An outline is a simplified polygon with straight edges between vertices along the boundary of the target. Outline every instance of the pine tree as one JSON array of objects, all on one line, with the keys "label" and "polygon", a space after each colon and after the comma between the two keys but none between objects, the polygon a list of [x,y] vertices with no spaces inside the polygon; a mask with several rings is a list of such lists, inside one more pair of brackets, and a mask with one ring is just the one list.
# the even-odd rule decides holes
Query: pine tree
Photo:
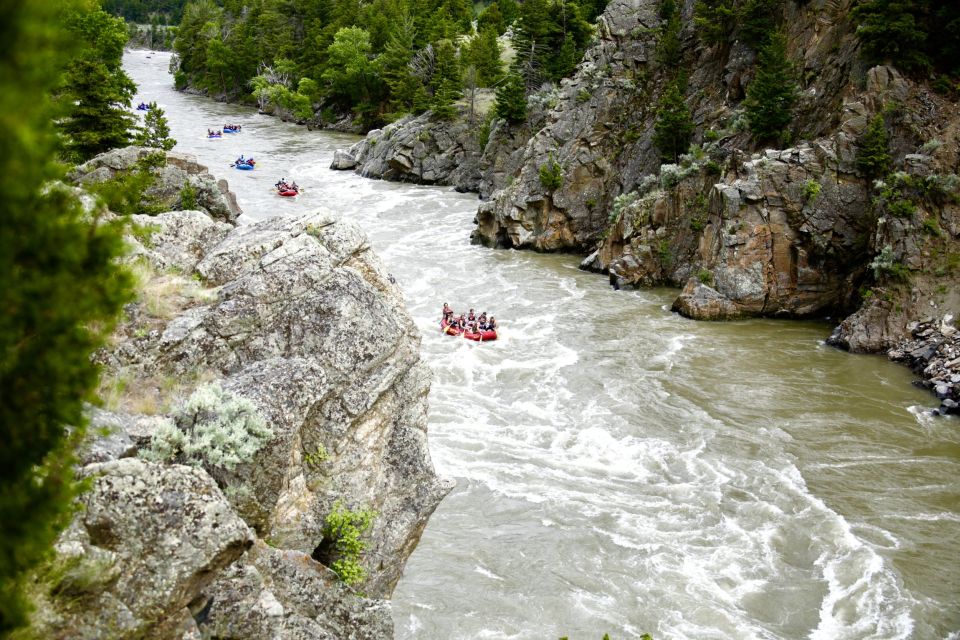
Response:
[{"label": "pine tree", "polygon": [[[72,195],[64,189],[49,188],[49,181],[62,177],[54,161],[56,141],[49,122],[56,116],[48,99],[72,55],[88,55],[76,49],[76,20],[85,20],[89,4],[78,0],[7,3],[3,15],[5,45],[0,53],[0,113],[7,115],[0,143],[0,264],[0,354],[0,422],[2,433],[0,464],[0,638],[24,623],[28,608],[26,584],[29,572],[48,556],[55,538],[70,519],[76,487],[72,446],[84,430],[84,402],[92,401],[98,373],[90,359],[128,296],[130,279],[114,263],[123,246],[118,229],[86,216]],[[64,19],[72,21],[69,33],[63,26]]]},{"label": "pine tree", "polygon": [[781,33],[773,34],[768,44],[760,51],[758,68],[755,78],[747,88],[747,97],[744,103],[748,125],[756,140],[765,141],[788,142],[790,133],[787,128],[793,119],[793,108],[797,99],[797,86],[794,77],[794,68],[786,53],[786,37]]},{"label": "pine tree", "polygon": [[66,29],[81,48],[66,70],[60,95],[65,114],[59,125],[66,137],[65,152],[68,159],[77,162],[84,161],[102,152],[128,144],[135,121],[128,108],[137,87],[123,70],[121,64],[123,49],[127,36],[125,22],[98,9],[93,11],[75,11],[64,14]]},{"label": "pine tree", "polygon": [[442,119],[452,119],[456,114],[455,101],[461,97],[461,72],[454,45],[448,40],[442,40],[435,45],[435,67],[431,83],[433,91],[433,98],[431,102],[431,108],[435,116]]},{"label": "pine tree", "polygon": [[924,51],[928,35],[916,19],[915,14],[919,12],[917,0],[867,0],[853,8],[851,15],[858,24],[857,35],[861,42],[863,57],[871,64],[891,63],[902,69],[913,71],[923,71],[930,68],[931,61]]},{"label": "pine tree", "polygon": [[680,154],[684,153],[688,149],[694,128],[691,114],[685,103],[681,86],[681,80],[677,79],[671,82],[665,90],[658,103],[657,117],[654,126],[654,134],[653,141],[659,150],[662,162],[676,162]]},{"label": "pine tree", "polygon": [[512,125],[524,122],[527,116],[527,107],[526,90],[524,80],[515,70],[511,70],[496,92],[495,111],[498,117],[502,118]]},{"label": "pine tree", "polygon": [[165,151],[171,150],[176,145],[176,140],[170,138],[170,130],[164,112],[155,102],[150,102],[150,108],[146,113],[144,120],[144,124],[137,136],[136,143],[142,146],[161,149]]},{"label": "pine tree", "polygon": [[889,140],[882,114],[877,114],[869,123],[866,129],[858,141],[857,166],[867,179],[876,179],[886,174],[890,170],[891,158],[888,147]]},{"label": "pine tree", "polygon": [[495,85],[503,75],[503,67],[500,57],[500,47],[497,40],[497,33],[490,27],[484,29],[476,36],[470,40],[464,49],[465,63],[475,66],[477,73],[477,81],[479,86],[488,87]]}]

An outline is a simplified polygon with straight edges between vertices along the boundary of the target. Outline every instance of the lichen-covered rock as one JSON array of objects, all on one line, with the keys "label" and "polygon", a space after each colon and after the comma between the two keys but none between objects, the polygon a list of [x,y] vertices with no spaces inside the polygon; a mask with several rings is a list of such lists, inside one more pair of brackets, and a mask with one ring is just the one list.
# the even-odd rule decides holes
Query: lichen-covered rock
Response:
[{"label": "lichen-covered rock", "polygon": [[301,552],[274,549],[259,541],[242,560],[232,566],[207,590],[199,627],[202,633],[223,640],[244,640],[248,638],[267,640],[339,640],[347,637],[356,640],[388,640],[393,637],[393,626],[389,602],[359,597],[350,589],[342,584],[333,572]]},{"label": "lichen-covered rock", "polygon": [[128,255],[130,258],[144,257],[157,269],[164,270],[175,269],[189,274],[207,251],[222,240],[234,226],[213,219],[203,211],[195,210],[166,212],[155,216],[141,215],[131,216],[131,223],[140,230],[137,236],[129,238],[132,248]]},{"label": "lichen-covered rock", "polygon": [[132,146],[106,152],[75,168],[69,177],[81,185],[104,181],[135,169],[138,162],[152,154],[163,153],[166,161],[160,166],[150,170],[157,179],[144,193],[154,205],[163,210],[178,210],[184,208],[183,189],[188,184],[194,192],[194,206],[207,212],[211,217],[233,225],[241,211],[226,181],[217,179],[209,173],[207,167],[199,164],[195,156],[176,152],[164,152],[149,148]]},{"label": "lichen-covered rock", "polygon": [[83,472],[92,480],[91,490],[82,497],[83,510],[58,542],[59,561],[68,567],[55,591],[60,597],[52,600],[44,616],[46,637],[95,638],[174,638],[180,612],[197,598],[219,572],[239,558],[254,541],[248,526],[235,514],[214,481],[203,470],[190,467],[159,465],[132,458],[85,466]]},{"label": "lichen-covered rock", "polygon": [[435,119],[430,111],[419,116],[409,116],[380,129],[370,131],[364,139],[356,143],[347,151],[337,151],[331,169],[356,169],[362,176],[423,184],[439,184],[452,185],[463,191],[476,191],[479,185],[480,175],[478,164],[481,151],[478,142],[479,123],[466,118],[449,121]]},{"label": "lichen-covered rock", "polygon": [[[419,333],[405,309],[402,294],[357,227],[322,210],[309,214],[273,219],[234,228],[219,240],[201,241],[219,228],[201,224],[179,224],[188,214],[176,214],[154,234],[170,242],[158,255],[185,268],[192,264],[213,297],[182,309],[169,318],[152,318],[149,333],[120,328],[130,339],[121,341],[99,359],[108,365],[179,379],[202,373],[219,379],[223,388],[252,402],[274,434],[264,447],[232,469],[204,462],[238,514],[262,537],[278,547],[310,555],[324,542],[324,521],[335,503],[372,510],[376,515],[364,541],[370,551],[361,559],[367,578],[360,587],[373,597],[389,597],[433,510],[452,485],[435,476],[426,441],[426,399],[430,383],[429,369],[419,362]],[[132,441],[143,447],[144,429],[157,428],[163,418],[127,420]]]}]

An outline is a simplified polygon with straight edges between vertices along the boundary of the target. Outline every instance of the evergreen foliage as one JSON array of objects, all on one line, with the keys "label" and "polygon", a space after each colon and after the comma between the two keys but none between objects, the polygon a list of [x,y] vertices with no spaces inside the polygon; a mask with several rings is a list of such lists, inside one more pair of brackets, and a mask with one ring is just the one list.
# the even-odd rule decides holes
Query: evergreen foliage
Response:
[{"label": "evergreen foliage", "polygon": [[430,107],[436,117],[443,119],[451,119],[457,114],[454,102],[461,97],[461,73],[459,60],[455,48],[450,40],[441,40],[435,48],[434,71],[430,81],[432,96]]},{"label": "evergreen foliage", "polygon": [[858,141],[857,166],[867,179],[875,179],[884,175],[891,169],[891,158],[888,147],[889,139],[886,131],[884,119],[881,114],[877,114],[869,123],[867,128]]},{"label": "evergreen foliage", "polygon": [[851,11],[851,16],[858,25],[857,34],[862,46],[862,55],[869,64],[891,64],[905,71],[919,73],[926,73],[932,70],[956,77],[960,75],[960,4],[953,2],[936,3],[929,0],[863,0]]},{"label": "evergreen foliage", "polygon": [[525,83],[522,77],[515,71],[511,71],[497,90],[496,94],[495,111],[498,117],[503,119],[512,125],[524,122],[527,116],[527,103]]},{"label": "evergreen foliage", "polygon": [[64,25],[66,18],[82,21],[86,4],[66,0],[58,3],[9,1],[1,12],[5,46],[0,54],[0,116],[4,133],[0,140],[0,278],[0,354],[0,423],[4,440],[0,449],[0,637],[23,624],[29,608],[24,587],[27,574],[46,557],[58,533],[70,519],[75,491],[72,450],[84,427],[84,402],[92,401],[98,373],[89,356],[102,344],[130,290],[129,276],[114,263],[124,247],[118,227],[100,223],[85,213],[69,191],[46,186],[61,174],[55,161],[56,141],[50,122],[55,115],[48,97],[56,87],[76,45],[83,44]]},{"label": "evergreen foliage", "polygon": [[[523,64],[518,66],[530,90],[570,74],[579,62],[594,30],[589,21],[606,2],[599,0],[494,0],[481,12],[474,32],[473,5],[466,0],[327,0],[193,0],[185,6],[175,42],[174,85],[180,89],[192,88],[223,96],[230,100],[256,100],[261,107],[303,118],[316,108],[328,119],[353,112],[365,127],[374,127],[405,114],[431,109],[447,116],[463,87],[434,79],[437,52],[446,63],[444,41],[450,42],[462,69],[476,68],[475,86],[497,86],[504,76],[497,37],[514,24],[514,45]],[[316,91],[311,94],[299,90],[302,77],[316,81]],[[290,61],[282,81],[274,74],[281,60]]]},{"label": "evergreen foliage", "polygon": [[552,153],[548,157],[548,161],[539,167],[539,178],[543,187],[551,193],[562,186],[563,178],[562,168],[559,163],[555,160]]},{"label": "evergreen foliage", "polygon": [[71,161],[82,162],[102,152],[128,144],[135,119],[128,109],[136,87],[121,67],[123,48],[127,38],[126,28],[122,19],[114,17],[99,9],[89,10],[80,8],[64,12],[63,19],[66,28],[78,49],[65,71],[59,93],[60,103],[64,111],[60,127],[66,138],[64,154]]},{"label": "evergreen foliage", "polygon": [[654,133],[653,142],[660,152],[661,160],[665,162],[676,162],[680,155],[685,152],[689,146],[694,128],[691,114],[684,100],[682,88],[682,79],[676,79],[667,86],[658,103],[657,116],[654,126]]},{"label": "evergreen foliage", "polygon": [[680,65],[682,51],[681,50],[680,33],[681,29],[680,14],[673,9],[673,0],[667,0],[661,7],[661,14],[669,16],[661,29],[661,36],[656,51],[656,60],[667,68],[674,69]]},{"label": "evergreen foliage", "polygon": [[137,135],[136,144],[143,146],[169,151],[177,144],[175,139],[170,138],[170,130],[164,112],[155,102],[151,102],[144,118],[144,124]]},{"label": "evergreen foliage", "polygon": [[501,53],[496,32],[493,28],[485,28],[468,42],[464,49],[463,56],[466,64],[475,66],[477,73],[478,86],[489,87],[495,86],[503,76],[503,65],[500,58]]},{"label": "evergreen foliage", "polygon": [[789,141],[790,133],[788,128],[793,118],[793,108],[797,99],[797,86],[794,76],[794,66],[787,56],[786,45],[786,37],[781,33],[772,34],[769,42],[760,52],[756,76],[747,89],[747,97],[744,103],[748,125],[755,139],[759,141],[773,141],[784,143]]},{"label": "evergreen foliage", "polygon": [[738,38],[755,49],[763,47],[775,32],[783,10],[784,0],[696,0],[694,22],[702,40],[708,44],[728,45]]}]

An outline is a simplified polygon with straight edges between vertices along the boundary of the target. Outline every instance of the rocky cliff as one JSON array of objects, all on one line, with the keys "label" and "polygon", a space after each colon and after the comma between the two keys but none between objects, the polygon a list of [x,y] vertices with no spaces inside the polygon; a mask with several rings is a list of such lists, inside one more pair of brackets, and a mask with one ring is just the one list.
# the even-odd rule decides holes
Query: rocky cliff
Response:
[{"label": "rocky cliff", "polygon": [[[888,66],[866,67],[859,59],[859,44],[850,15],[855,0],[820,0],[778,3],[789,56],[796,68],[798,98],[788,133],[795,142],[785,148],[758,148],[747,129],[744,106],[746,89],[757,75],[757,51],[739,40],[706,45],[695,30],[693,2],[676,3],[681,14],[678,53],[670,63],[659,53],[666,27],[659,0],[612,0],[598,21],[596,44],[588,50],[573,77],[535,96],[549,107],[525,137],[496,122],[479,162],[481,203],[477,214],[473,240],[486,246],[586,253],[583,268],[608,274],[614,286],[672,285],[684,288],[673,309],[697,319],[727,319],[750,316],[845,317],[830,343],[858,352],[883,352],[911,338],[910,325],[960,313],[960,139],[960,110],[956,101]],[[692,116],[693,140],[688,153],[665,165],[653,140],[659,102],[680,69],[685,76],[684,100]],[[891,165],[879,182],[866,174],[858,159],[869,122],[878,115],[884,119]]]},{"label": "rocky cliff", "polygon": [[[93,481],[80,514],[58,543],[58,559],[37,586],[43,602],[35,629],[44,637],[99,638],[392,638],[392,624],[388,599],[433,510],[452,485],[436,476],[427,450],[426,417],[430,372],[419,360],[419,336],[398,291],[359,229],[325,211],[235,227],[190,209],[133,218],[130,260],[139,280],[140,298],[126,308],[126,317],[110,346],[96,357],[103,366],[105,409],[93,412],[96,436],[84,451],[81,472]],[[346,513],[365,513],[369,524],[353,527],[364,550],[350,576],[333,561],[347,553],[339,542],[350,533],[331,519]]]}]

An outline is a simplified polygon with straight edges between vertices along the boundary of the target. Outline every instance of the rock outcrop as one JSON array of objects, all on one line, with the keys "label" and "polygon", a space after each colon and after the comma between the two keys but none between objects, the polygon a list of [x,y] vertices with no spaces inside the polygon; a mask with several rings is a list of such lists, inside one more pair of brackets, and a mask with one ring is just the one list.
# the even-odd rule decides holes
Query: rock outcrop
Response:
[{"label": "rock outcrop", "polygon": [[44,612],[50,637],[93,638],[178,637],[183,612],[223,569],[241,557],[254,540],[248,526],[236,515],[211,477],[200,469],[177,465],[162,465],[129,458],[85,466],[82,472],[92,480],[92,489],[82,497],[83,510],[57,543],[58,561],[64,566],[61,579],[54,587],[55,596]]},{"label": "rock outcrop", "polygon": [[[145,191],[143,198],[159,211],[177,210],[187,208],[201,209],[214,218],[232,224],[242,212],[237,203],[235,195],[230,191],[226,180],[216,178],[210,174],[207,167],[198,163],[195,156],[177,152],[166,152],[144,147],[126,147],[104,153],[77,167],[71,174],[70,178],[81,185],[98,183],[128,174],[139,169],[150,172],[155,178]],[[163,154],[166,159],[158,166],[142,166],[143,160],[154,154]],[[190,186],[193,202],[184,202],[184,186]]]},{"label": "rock outcrop", "polygon": [[[58,562],[99,571],[95,579],[52,589],[37,631],[42,635],[88,638],[391,638],[393,629],[388,599],[434,508],[452,486],[435,475],[426,443],[426,416],[430,371],[419,359],[419,334],[404,306],[400,292],[358,228],[324,211],[233,228],[198,211],[176,211],[139,218],[129,244],[144,295],[129,307],[110,347],[96,356],[105,369],[107,410],[93,410],[94,438],[82,451],[82,472],[94,479],[94,490],[84,496],[85,509],[60,540]],[[204,455],[183,459],[189,466],[139,460],[157,435],[177,428],[178,408],[195,388],[215,382],[227,393],[252,404],[271,434],[264,444],[233,465]],[[337,542],[325,525],[329,514],[340,508],[373,512],[372,525],[362,533],[365,552],[359,559],[361,597],[320,561],[330,556],[319,552]]]},{"label": "rock outcrop", "polygon": [[431,111],[419,116],[408,116],[383,128],[370,131],[365,138],[346,150],[336,152],[331,169],[356,169],[362,176],[404,182],[451,185],[462,191],[477,191],[480,181],[479,159],[481,152],[478,141],[479,122],[462,119],[447,121],[433,118]]}]

